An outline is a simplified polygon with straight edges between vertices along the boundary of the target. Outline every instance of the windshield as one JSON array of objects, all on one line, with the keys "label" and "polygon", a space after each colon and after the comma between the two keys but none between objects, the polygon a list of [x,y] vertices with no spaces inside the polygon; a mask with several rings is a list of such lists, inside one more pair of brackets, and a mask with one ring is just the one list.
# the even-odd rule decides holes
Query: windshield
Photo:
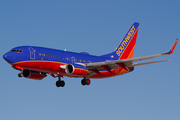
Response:
[{"label": "windshield", "polygon": [[12,49],[11,51],[10,49],[10,52],[14,52],[21,53],[23,51],[21,50]]}]

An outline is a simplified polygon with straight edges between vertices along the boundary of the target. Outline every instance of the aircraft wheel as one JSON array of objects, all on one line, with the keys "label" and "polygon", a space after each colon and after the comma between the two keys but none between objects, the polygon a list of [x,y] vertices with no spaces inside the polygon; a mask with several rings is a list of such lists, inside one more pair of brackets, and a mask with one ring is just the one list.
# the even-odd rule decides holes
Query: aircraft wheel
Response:
[{"label": "aircraft wheel", "polygon": [[87,80],[83,79],[82,78],[81,83],[83,86],[86,85],[86,81]]},{"label": "aircraft wheel", "polygon": [[60,81],[60,86],[63,87],[65,86],[65,82],[64,81]]},{"label": "aircraft wheel", "polygon": [[60,87],[61,86],[60,82],[62,81],[57,81],[56,84],[57,87]]},{"label": "aircraft wheel", "polygon": [[64,87],[65,86],[65,82],[63,81],[59,81],[59,80],[56,82],[56,86],[59,87]]},{"label": "aircraft wheel", "polygon": [[90,85],[91,82],[90,79],[87,79],[86,81],[86,85]]},{"label": "aircraft wheel", "polygon": [[86,78],[82,79],[81,83],[83,86],[86,85],[90,85],[91,81],[88,79],[84,79]]}]

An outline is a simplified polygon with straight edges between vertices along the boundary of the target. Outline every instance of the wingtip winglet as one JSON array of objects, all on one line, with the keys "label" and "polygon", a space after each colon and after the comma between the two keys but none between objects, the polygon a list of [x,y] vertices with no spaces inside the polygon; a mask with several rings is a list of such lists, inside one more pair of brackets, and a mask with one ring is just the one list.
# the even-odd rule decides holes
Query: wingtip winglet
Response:
[{"label": "wingtip winglet", "polygon": [[169,51],[166,53],[164,53],[169,55],[173,53],[175,48],[178,41],[178,37],[176,40]]}]

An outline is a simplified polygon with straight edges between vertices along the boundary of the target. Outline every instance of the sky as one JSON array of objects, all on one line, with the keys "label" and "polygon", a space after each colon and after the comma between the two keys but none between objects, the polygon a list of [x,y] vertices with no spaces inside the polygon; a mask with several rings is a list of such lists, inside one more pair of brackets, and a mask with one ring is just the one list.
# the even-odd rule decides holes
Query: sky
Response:
[{"label": "sky", "polygon": [[63,79],[66,83],[65,88],[58,88],[54,85],[57,79],[49,76],[40,81],[23,78],[18,78],[19,71],[12,69],[10,65],[2,58],[4,54],[14,47],[26,45],[39,46],[77,52],[87,52],[92,55],[102,55],[113,51],[122,39],[133,22],[139,22],[140,24],[136,45],[133,57],[137,57],[162,53],[168,51],[176,38],[180,38],[180,14],[180,0],[168,0],[164,1],[158,0],[150,0],[146,1],[142,0],[86,0],[50,0],[15,0],[4,0],[0,2],[0,50],[1,57],[0,62],[1,69],[0,76],[0,119],[5,120],[10,120],[14,119],[21,120],[50,120],[48,119],[57,120],[61,119],[66,120],[78,119],[76,120],[156,120],[176,120],[180,118],[180,86],[179,67],[180,55],[179,57],[180,45],[178,43],[173,55],[156,58],[148,61],[163,60],[170,59],[171,61],[136,67],[133,72],[123,75],[115,77],[103,79],[91,79],[91,85],[82,87],[80,78],[72,78],[64,77]]}]

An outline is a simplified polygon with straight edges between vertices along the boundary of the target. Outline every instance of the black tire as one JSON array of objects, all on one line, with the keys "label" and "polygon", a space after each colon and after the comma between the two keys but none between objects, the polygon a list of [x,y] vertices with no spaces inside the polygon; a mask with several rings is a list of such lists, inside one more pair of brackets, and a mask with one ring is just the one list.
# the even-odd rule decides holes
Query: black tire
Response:
[{"label": "black tire", "polygon": [[65,86],[65,82],[64,81],[60,81],[60,86],[63,87]]},{"label": "black tire", "polygon": [[61,81],[57,81],[56,84],[57,87],[60,87],[61,85],[61,83],[60,85]]},{"label": "black tire", "polygon": [[83,79],[82,78],[81,83],[84,87],[86,85],[86,81],[87,80]]}]

